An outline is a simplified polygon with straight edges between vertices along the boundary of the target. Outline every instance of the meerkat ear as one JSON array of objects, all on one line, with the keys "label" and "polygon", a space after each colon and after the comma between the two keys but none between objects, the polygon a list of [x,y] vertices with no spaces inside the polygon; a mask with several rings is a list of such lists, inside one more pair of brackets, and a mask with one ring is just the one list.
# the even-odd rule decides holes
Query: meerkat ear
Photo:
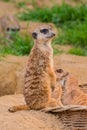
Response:
[{"label": "meerkat ear", "polygon": [[51,24],[47,24],[51,27],[49,28],[53,28],[53,24],[49,23]]},{"label": "meerkat ear", "polygon": [[35,32],[33,32],[32,35],[33,38],[36,39],[37,39],[37,33]]}]

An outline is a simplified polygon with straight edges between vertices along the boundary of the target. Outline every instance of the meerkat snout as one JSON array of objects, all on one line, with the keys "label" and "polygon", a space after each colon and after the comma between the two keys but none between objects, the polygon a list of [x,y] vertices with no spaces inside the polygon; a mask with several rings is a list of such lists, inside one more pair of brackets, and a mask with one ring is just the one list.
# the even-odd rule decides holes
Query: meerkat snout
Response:
[{"label": "meerkat snout", "polygon": [[56,35],[52,32],[45,38],[51,38],[55,36]]},{"label": "meerkat snout", "polygon": [[52,37],[56,36],[55,35],[55,33],[52,33]]},{"label": "meerkat snout", "polygon": [[55,36],[54,32],[53,35],[54,36]]}]

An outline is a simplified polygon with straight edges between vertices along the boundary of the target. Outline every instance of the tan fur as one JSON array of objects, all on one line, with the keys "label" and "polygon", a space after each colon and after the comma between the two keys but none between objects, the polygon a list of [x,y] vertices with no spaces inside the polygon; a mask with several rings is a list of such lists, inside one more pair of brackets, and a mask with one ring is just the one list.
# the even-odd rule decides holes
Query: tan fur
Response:
[{"label": "tan fur", "polygon": [[[52,30],[51,26],[45,25],[44,25],[35,30],[32,35],[35,37],[35,32],[37,34],[37,38],[36,38],[35,38],[35,42],[33,47],[29,56],[28,62],[26,70],[25,78],[25,82],[24,95],[27,106],[29,106],[29,109],[34,109],[36,110],[44,108],[48,106],[57,106],[57,99],[51,97],[52,92],[55,88],[56,80],[56,75],[54,71],[53,64],[53,50],[51,46],[51,42],[53,38],[54,34],[54,32]],[[43,29],[47,29],[50,31],[46,34],[41,33],[41,29],[42,31]],[[8,109],[12,112],[17,111],[17,109],[17,107],[16,107]],[[19,109],[19,108],[24,110],[24,106],[18,106],[18,111]],[[15,108],[16,109],[15,111],[14,108]],[[26,109],[26,106],[25,107]]]},{"label": "tan fur", "polygon": [[64,91],[64,94],[63,92],[61,99],[62,97],[62,101],[63,105],[82,105],[87,106],[87,94],[81,91],[79,87],[77,78],[72,74],[69,73],[68,75],[63,77],[64,74],[65,76],[65,72],[63,72],[60,77],[61,81],[63,82],[65,79],[65,84],[61,84],[64,85],[62,87]]}]

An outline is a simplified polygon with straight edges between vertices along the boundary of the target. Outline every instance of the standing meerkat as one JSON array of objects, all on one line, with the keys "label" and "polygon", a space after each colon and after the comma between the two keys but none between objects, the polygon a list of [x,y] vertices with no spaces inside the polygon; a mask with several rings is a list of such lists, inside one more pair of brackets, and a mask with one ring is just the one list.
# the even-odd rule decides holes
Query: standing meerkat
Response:
[{"label": "standing meerkat", "polygon": [[28,109],[26,110],[32,109],[37,110],[42,109],[49,106],[57,106],[57,100],[51,96],[52,94],[52,90],[53,92],[55,87],[56,81],[56,75],[53,66],[53,50],[51,44],[51,42],[55,34],[51,26],[49,25],[45,25],[38,27],[32,34],[32,35],[34,39],[34,45],[29,56],[28,63],[26,68],[25,81],[24,95],[26,103],[26,105],[14,106],[10,108],[9,109],[10,112],[14,112],[19,110],[23,110]]}]

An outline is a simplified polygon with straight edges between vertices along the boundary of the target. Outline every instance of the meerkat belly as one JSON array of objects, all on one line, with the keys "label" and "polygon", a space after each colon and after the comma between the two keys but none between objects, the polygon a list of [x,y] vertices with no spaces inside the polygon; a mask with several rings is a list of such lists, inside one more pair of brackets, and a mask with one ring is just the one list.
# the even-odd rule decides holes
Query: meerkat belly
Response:
[{"label": "meerkat belly", "polygon": [[41,74],[37,76],[32,75],[28,77],[26,77],[25,82],[24,95],[26,103],[31,109],[39,109],[43,108],[47,105],[50,98],[51,93],[50,90],[50,81],[47,75],[41,75]]}]

